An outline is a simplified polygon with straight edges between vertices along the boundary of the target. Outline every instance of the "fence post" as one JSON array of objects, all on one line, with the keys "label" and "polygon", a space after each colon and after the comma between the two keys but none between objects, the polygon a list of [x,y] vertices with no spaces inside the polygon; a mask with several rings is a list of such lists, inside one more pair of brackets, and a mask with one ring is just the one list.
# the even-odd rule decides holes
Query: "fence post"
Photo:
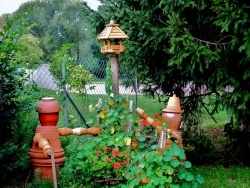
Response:
[{"label": "fence post", "polygon": [[64,96],[63,97],[63,104],[64,120],[64,124],[67,128],[68,126],[68,118],[67,103],[67,98],[66,83],[66,78],[65,63],[65,58],[66,58],[64,55],[62,62],[62,78],[63,92]]},{"label": "fence post", "polygon": [[137,73],[137,69],[135,72],[134,88],[136,97],[135,95],[136,99],[135,100],[136,105],[135,103],[135,108],[139,107],[138,106],[138,82]]}]

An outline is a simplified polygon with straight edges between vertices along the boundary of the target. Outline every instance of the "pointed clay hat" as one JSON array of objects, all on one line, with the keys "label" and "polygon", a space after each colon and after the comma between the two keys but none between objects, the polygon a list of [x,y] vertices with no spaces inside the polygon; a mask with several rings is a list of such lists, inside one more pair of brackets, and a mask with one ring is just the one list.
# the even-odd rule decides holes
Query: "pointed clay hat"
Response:
[{"label": "pointed clay hat", "polygon": [[166,108],[162,110],[163,114],[164,112],[167,113],[165,112],[176,113],[181,113],[185,112],[181,109],[180,101],[179,97],[176,97],[175,93],[173,96],[169,98],[168,103]]}]

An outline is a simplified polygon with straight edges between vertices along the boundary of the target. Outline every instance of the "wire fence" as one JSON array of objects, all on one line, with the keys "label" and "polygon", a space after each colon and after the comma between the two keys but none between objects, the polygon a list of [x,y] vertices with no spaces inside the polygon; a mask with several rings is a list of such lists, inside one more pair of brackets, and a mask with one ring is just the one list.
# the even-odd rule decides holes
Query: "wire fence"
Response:
[{"label": "wire fence", "polygon": [[[30,82],[35,82],[37,85],[43,97],[54,97],[58,100],[62,107],[62,110],[60,114],[60,119],[59,123],[64,126],[71,126],[75,127],[80,126],[88,126],[88,120],[95,118],[95,114],[91,113],[89,110],[90,105],[95,106],[98,102],[106,100],[108,96],[106,94],[105,88],[106,72],[106,68],[107,62],[101,61],[94,61],[82,60],[81,63],[84,69],[88,71],[92,74],[94,79],[93,83],[85,85],[84,92],[83,94],[69,90],[66,83],[65,87],[60,86],[60,82],[55,79],[51,73],[49,64],[40,64],[39,67],[34,70],[26,71],[30,76]],[[125,96],[128,102],[132,100],[134,110],[138,104],[138,97],[141,93],[138,88],[136,74],[121,66],[119,68],[119,94]],[[61,73],[66,75],[69,73],[65,73]]]}]

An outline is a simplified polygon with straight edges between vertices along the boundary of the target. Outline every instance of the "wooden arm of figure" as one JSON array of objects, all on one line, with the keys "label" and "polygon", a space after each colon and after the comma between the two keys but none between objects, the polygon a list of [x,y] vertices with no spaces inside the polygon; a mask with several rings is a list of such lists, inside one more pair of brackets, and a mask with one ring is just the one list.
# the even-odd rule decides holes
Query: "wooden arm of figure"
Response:
[{"label": "wooden arm of figure", "polygon": [[64,136],[65,135],[72,135],[70,134],[79,135],[89,134],[94,135],[99,135],[101,132],[99,128],[95,127],[90,127],[92,128],[73,128],[75,129],[67,128],[59,128],[58,130],[60,135]]},{"label": "wooden arm of figure", "polygon": [[51,154],[52,147],[50,145],[48,140],[42,137],[43,136],[39,133],[36,133],[34,137],[33,138],[33,142],[34,144],[38,144],[38,147],[43,150],[43,153],[45,157],[49,158]]}]

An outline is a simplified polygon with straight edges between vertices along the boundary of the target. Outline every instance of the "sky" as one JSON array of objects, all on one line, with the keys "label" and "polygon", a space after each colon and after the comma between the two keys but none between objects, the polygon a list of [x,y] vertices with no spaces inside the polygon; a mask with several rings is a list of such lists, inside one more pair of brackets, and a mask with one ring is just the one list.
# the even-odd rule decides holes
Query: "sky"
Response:
[{"label": "sky", "polygon": [[[23,3],[30,1],[32,0],[0,0],[0,15],[7,13],[11,13],[17,10],[19,6]],[[85,0],[92,9],[97,10],[98,5],[100,5],[100,2],[96,0]]]}]

